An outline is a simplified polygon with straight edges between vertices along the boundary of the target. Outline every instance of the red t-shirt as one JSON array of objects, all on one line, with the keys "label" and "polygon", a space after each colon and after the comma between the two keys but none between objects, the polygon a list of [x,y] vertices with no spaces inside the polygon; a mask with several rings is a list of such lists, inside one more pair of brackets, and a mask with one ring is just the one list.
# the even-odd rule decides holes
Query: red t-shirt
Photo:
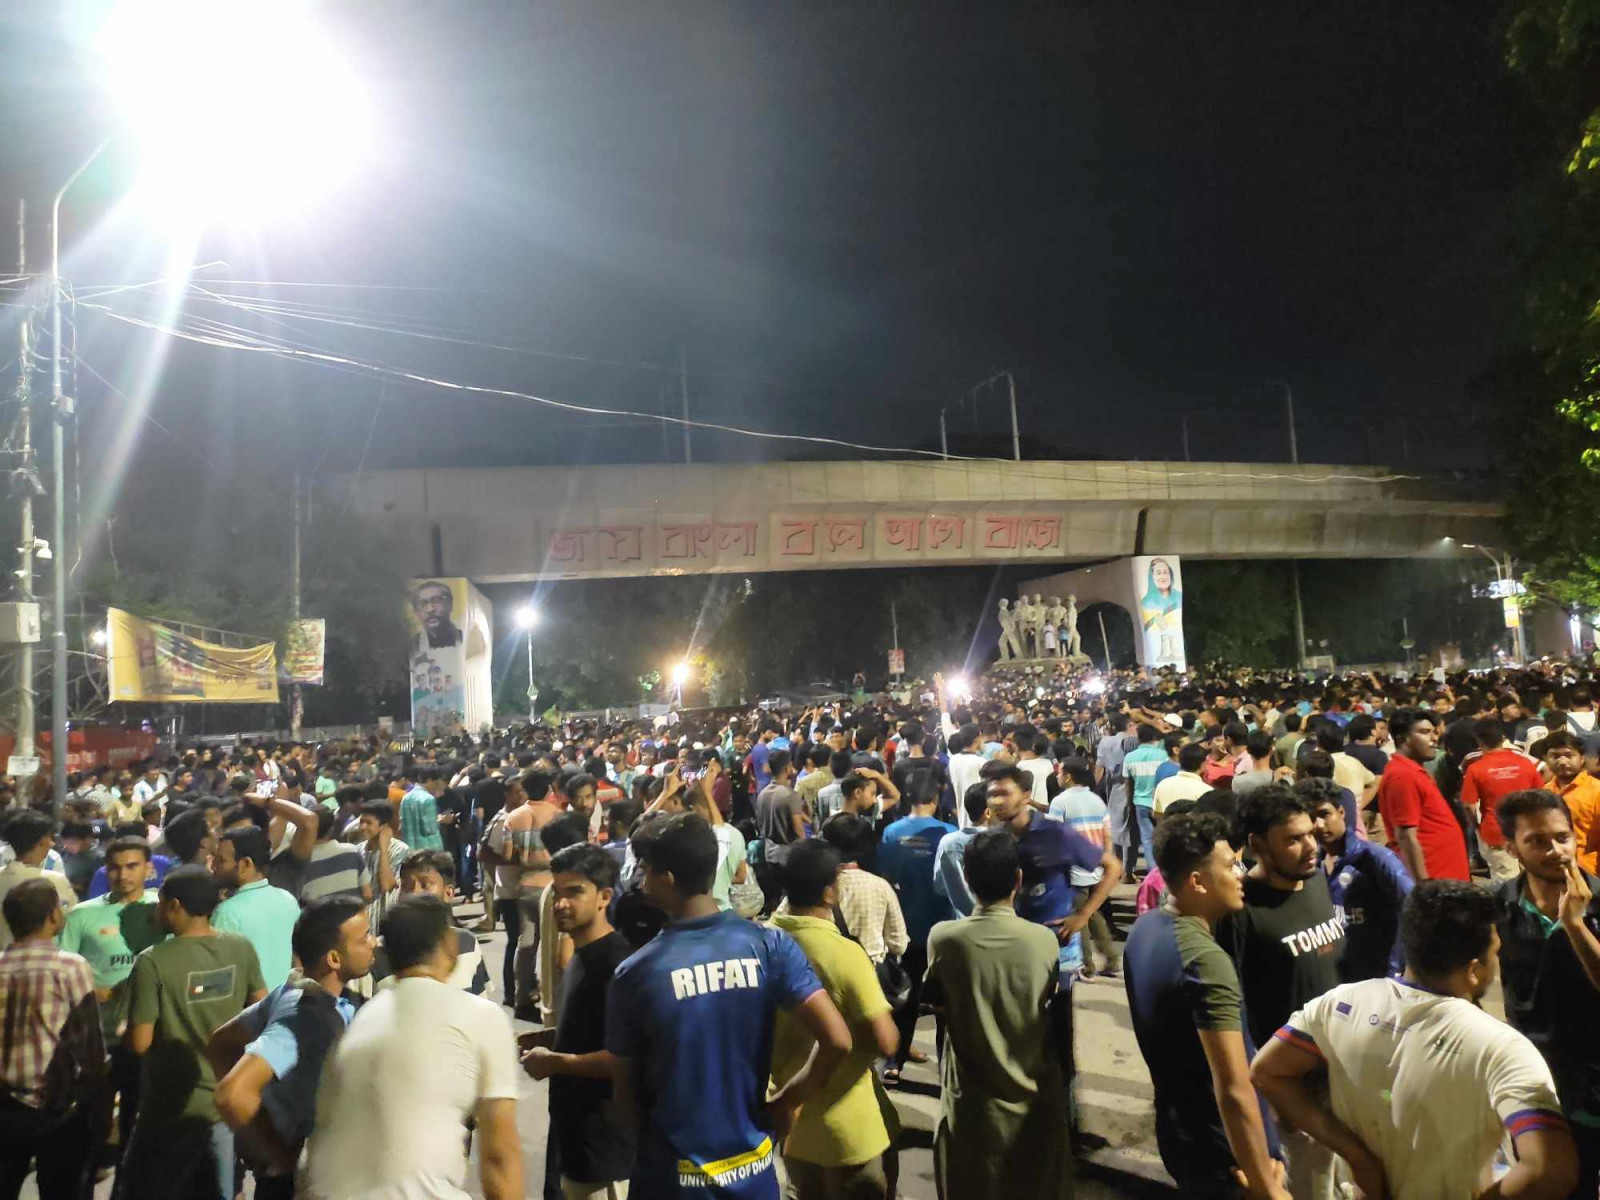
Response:
[{"label": "red t-shirt", "polygon": [[1504,838],[1494,808],[1502,798],[1514,791],[1543,788],[1544,782],[1533,760],[1526,755],[1510,747],[1501,747],[1470,756],[1466,760],[1461,796],[1464,805],[1481,804],[1478,833],[1481,841],[1496,848],[1504,845]]},{"label": "red t-shirt", "polygon": [[1429,877],[1471,880],[1464,836],[1451,809],[1428,772],[1412,759],[1397,754],[1391,757],[1379,785],[1378,804],[1391,847],[1398,846],[1397,829],[1404,827],[1415,827]]}]

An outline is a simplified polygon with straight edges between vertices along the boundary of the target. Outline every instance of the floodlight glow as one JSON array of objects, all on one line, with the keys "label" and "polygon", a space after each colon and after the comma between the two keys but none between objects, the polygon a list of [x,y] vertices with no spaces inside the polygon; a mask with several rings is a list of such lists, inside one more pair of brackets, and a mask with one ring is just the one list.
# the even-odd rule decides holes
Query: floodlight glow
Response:
[{"label": "floodlight glow", "polygon": [[106,645],[108,636],[105,628],[96,628],[91,634],[91,643],[97,647],[102,647]]},{"label": "floodlight glow", "polygon": [[960,700],[970,700],[972,693],[971,682],[965,675],[955,675],[946,683],[947,691],[951,697]]},{"label": "floodlight glow", "polygon": [[1105,693],[1106,685],[1104,680],[1098,677],[1090,677],[1084,681],[1083,688],[1085,692],[1096,695]]},{"label": "floodlight glow", "polygon": [[518,627],[522,629],[531,629],[539,625],[539,612],[531,606],[523,606],[516,611],[515,618]]},{"label": "floodlight glow", "polygon": [[671,670],[671,680],[674,685],[680,687],[688,680],[690,673],[689,663],[684,662],[675,663]]},{"label": "floodlight glow", "polygon": [[141,147],[144,167],[139,191],[169,217],[182,219],[278,214],[307,194],[322,192],[357,164],[368,141],[368,110],[361,84],[315,20],[309,0],[122,0],[106,27],[99,46],[110,90]]}]

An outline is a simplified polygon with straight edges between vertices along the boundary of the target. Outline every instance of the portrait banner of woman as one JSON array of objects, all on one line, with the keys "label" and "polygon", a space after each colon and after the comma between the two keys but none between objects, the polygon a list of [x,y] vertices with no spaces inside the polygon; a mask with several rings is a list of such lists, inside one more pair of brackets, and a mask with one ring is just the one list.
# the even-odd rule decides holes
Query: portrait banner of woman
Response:
[{"label": "portrait banner of woman", "polygon": [[1175,556],[1136,556],[1129,560],[1137,608],[1137,616],[1142,642],[1142,663],[1148,670],[1169,665],[1181,671],[1187,669],[1182,622],[1182,593],[1181,560]]}]

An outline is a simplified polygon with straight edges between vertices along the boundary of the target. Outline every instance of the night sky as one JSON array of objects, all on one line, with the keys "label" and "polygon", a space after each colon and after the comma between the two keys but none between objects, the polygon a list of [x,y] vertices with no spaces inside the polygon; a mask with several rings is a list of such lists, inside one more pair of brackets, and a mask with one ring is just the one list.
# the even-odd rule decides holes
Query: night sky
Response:
[{"label": "night sky", "polygon": [[[687,352],[695,417],[896,447],[937,447],[937,411],[998,367],[1015,370],[1027,450],[1042,457],[1182,458],[1181,415],[1187,414],[1195,459],[1286,458],[1281,384],[1294,387],[1304,460],[1482,468],[1489,443],[1462,404],[1465,384],[1518,342],[1521,303],[1512,227],[1529,152],[1515,84],[1505,77],[1491,2],[983,4],[604,2],[443,4],[395,2],[331,7],[344,44],[377,96],[382,145],[362,180],[281,227],[209,232],[195,258],[227,258],[234,278],[419,287],[423,292],[319,291],[325,303],[403,317],[415,328],[520,347],[520,354],[308,324],[270,328],[243,314],[186,309],[408,369],[604,407],[677,406],[676,357]],[[404,387],[364,378],[178,345],[166,357],[147,422],[128,417],[143,439],[209,447],[215,461],[231,461],[229,440],[279,430],[327,469],[365,464],[656,460],[682,452],[678,430]],[[99,135],[100,105],[75,73],[61,30],[92,7],[29,1],[4,24],[0,198],[27,188],[41,211],[52,184]],[[158,275],[160,247],[122,227],[71,258],[69,274],[87,285]],[[137,395],[140,334],[83,316],[83,360]],[[1003,405],[995,392],[949,415],[956,452],[1005,454]],[[118,182],[114,160],[69,205],[67,243],[104,217]],[[816,457],[810,448],[699,433],[696,458]],[[127,405],[85,378],[79,388],[103,431]],[[118,301],[128,313],[157,311],[136,295]]]}]

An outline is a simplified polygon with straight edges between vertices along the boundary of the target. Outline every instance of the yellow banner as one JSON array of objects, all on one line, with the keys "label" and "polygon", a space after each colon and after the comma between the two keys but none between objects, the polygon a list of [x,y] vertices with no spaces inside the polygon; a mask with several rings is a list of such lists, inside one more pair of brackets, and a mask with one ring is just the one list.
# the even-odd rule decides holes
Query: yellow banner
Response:
[{"label": "yellow banner", "polygon": [[242,648],[228,647],[196,639],[169,627],[114,608],[107,613],[107,647],[109,684],[112,700],[134,702],[274,703],[279,700],[275,643],[268,642]]}]

